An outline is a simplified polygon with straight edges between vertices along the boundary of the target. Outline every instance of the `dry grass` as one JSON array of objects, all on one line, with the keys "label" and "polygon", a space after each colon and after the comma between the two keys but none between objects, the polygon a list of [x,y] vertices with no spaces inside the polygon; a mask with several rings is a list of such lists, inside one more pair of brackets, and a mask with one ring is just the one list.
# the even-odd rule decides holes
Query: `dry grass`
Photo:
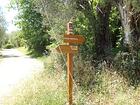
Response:
[{"label": "dry grass", "polygon": [[127,81],[113,70],[104,69],[101,73],[100,73],[95,76],[97,77],[93,77],[97,80],[95,80],[95,84],[93,85],[92,89],[91,89],[87,91],[86,92],[84,101],[83,102],[82,101],[83,105],[139,105],[140,101],[140,86],[139,86],[136,88],[135,88],[132,86],[128,86],[128,85]]},{"label": "dry grass", "polygon": [[[2,105],[63,105],[66,101],[66,95],[63,93],[66,93],[66,91],[64,83],[65,83],[61,76],[60,75],[50,76],[44,71],[43,71],[39,74],[37,74],[30,79],[23,82],[15,88],[11,95],[4,97]],[[59,77],[59,81],[58,79]]]},{"label": "dry grass", "polygon": [[[93,69],[90,65],[89,63],[84,63],[82,66],[82,61],[80,67],[81,69],[79,70],[83,70],[80,74],[76,73],[76,69],[78,70],[75,66],[75,76],[80,76],[80,80],[78,80],[84,83],[84,85],[83,86],[79,86],[75,80],[74,85],[74,103],[77,105],[139,105],[140,101],[140,85],[136,88],[132,87],[134,86],[129,86],[127,80],[116,72],[113,68],[111,69],[110,69],[106,67],[102,67],[102,70],[97,70],[100,71],[96,73],[92,71]],[[44,63],[47,65],[45,70],[44,70],[38,74],[36,74],[30,79],[25,81],[16,88],[13,92],[11,96],[8,96],[4,98],[3,103],[2,105],[65,105],[67,101],[66,82],[66,76],[64,70],[62,70],[61,66],[55,63],[55,66],[54,64],[55,60],[50,57],[48,57],[45,61],[50,63]]]}]

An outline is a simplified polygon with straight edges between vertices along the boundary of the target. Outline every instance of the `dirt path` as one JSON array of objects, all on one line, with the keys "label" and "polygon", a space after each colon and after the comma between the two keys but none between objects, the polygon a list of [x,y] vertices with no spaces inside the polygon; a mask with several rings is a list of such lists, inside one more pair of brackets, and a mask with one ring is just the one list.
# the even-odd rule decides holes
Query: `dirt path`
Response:
[{"label": "dirt path", "polygon": [[12,89],[14,87],[22,80],[23,80],[31,76],[32,74],[33,73],[38,72],[38,71],[43,69],[43,63],[42,63],[39,61],[35,59],[31,58],[27,56],[26,56],[19,51],[15,49],[6,49],[2,51],[0,51],[0,52],[3,56],[4,57],[2,61],[0,61],[0,100],[1,98],[1,97],[8,94]]}]

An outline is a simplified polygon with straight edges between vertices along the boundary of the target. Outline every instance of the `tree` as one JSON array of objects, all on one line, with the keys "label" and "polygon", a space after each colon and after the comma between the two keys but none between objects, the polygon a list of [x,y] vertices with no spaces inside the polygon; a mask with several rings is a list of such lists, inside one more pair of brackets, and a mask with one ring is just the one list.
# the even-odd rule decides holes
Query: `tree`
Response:
[{"label": "tree", "polygon": [[9,44],[13,46],[14,47],[21,47],[25,46],[25,40],[23,39],[23,35],[22,31],[14,31],[8,34],[7,35],[7,42],[6,40],[5,44]]},{"label": "tree", "polygon": [[5,20],[1,7],[0,10],[0,15],[1,13],[0,18],[0,49],[2,47],[5,37],[6,27],[7,23],[6,25],[6,20]]},{"label": "tree", "polygon": [[19,12],[17,24],[21,29],[23,33],[23,37],[25,40],[26,45],[30,51],[35,52],[39,54],[41,54],[46,50],[46,46],[50,44],[51,43],[50,36],[47,31],[49,30],[49,26],[48,28],[47,26],[43,24],[43,17],[36,9],[36,7],[33,1],[34,0],[27,1],[29,0],[19,0],[21,1],[16,1],[16,4],[18,8]]},{"label": "tree", "polygon": [[124,31],[124,42],[127,46],[128,44],[128,47],[133,49],[134,50],[136,46],[138,49],[138,43],[140,35],[140,30],[139,32],[140,26],[140,20],[139,15],[140,17],[140,12],[137,7],[140,7],[138,6],[139,4],[138,0],[115,0],[116,3],[119,10],[121,16],[121,20]]},{"label": "tree", "polygon": [[[100,58],[98,57],[102,58],[108,56],[111,50],[111,44],[110,35],[109,22],[109,18],[111,9],[111,5],[110,1],[99,2],[98,0],[97,1],[89,0],[78,0],[76,1],[78,9],[79,10],[84,13],[85,17],[88,19],[89,23],[88,28],[89,26],[89,29],[92,33],[94,39],[93,40],[93,45],[95,45],[95,49],[97,57]],[[97,5],[95,8],[95,4]]]},{"label": "tree", "polygon": [[62,38],[62,33],[63,35],[66,30],[66,25],[69,21],[73,20],[71,19],[77,15],[77,14],[73,7],[72,9],[73,2],[70,0],[34,0],[37,7],[37,11],[38,11],[43,15],[43,19],[44,19],[43,23],[49,25],[47,26],[51,27],[50,31],[48,32],[50,33],[52,37],[56,39],[58,43],[61,42]]},{"label": "tree", "polygon": [[95,38],[96,48],[97,56],[106,56],[110,55],[111,49],[111,41],[110,37],[111,38],[109,26],[109,18],[111,10],[111,3],[109,2],[104,2],[106,3],[101,4],[103,3],[99,3],[97,6],[98,10],[97,8],[97,17],[96,19],[98,23],[95,24],[98,24],[97,27],[98,30],[96,30],[96,36],[95,34],[96,40]]}]

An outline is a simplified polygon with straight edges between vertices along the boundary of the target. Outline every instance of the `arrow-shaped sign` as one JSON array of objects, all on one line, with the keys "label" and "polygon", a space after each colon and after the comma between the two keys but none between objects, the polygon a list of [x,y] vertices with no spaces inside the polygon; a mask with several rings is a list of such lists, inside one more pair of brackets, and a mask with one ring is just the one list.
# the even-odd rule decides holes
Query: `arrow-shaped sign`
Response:
[{"label": "arrow-shaped sign", "polygon": [[81,43],[85,42],[85,38],[84,37],[80,35],[76,35],[70,34],[69,35],[65,34],[64,37],[64,41],[65,43],[76,44],[83,44]]},{"label": "arrow-shaped sign", "polygon": [[78,53],[78,46],[74,46],[66,45],[59,45],[56,49],[58,52],[63,53]]}]

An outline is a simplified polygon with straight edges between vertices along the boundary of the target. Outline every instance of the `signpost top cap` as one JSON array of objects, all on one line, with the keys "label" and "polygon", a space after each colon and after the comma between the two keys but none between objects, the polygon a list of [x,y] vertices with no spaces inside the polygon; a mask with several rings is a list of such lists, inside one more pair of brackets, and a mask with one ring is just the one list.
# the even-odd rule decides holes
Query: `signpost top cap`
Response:
[{"label": "signpost top cap", "polygon": [[67,23],[72,24],[72,22],[70,21]]},{"label": "signpost top cap", "polygon": [[73,26],[72,22],[68,22],[67,25],[67,34],[73,34]]},{"label": "signpost top cap", "polygon": [[69,28],[72,28],[72,24],[73,26],[72,22],[68,22],[67,25]]}]

